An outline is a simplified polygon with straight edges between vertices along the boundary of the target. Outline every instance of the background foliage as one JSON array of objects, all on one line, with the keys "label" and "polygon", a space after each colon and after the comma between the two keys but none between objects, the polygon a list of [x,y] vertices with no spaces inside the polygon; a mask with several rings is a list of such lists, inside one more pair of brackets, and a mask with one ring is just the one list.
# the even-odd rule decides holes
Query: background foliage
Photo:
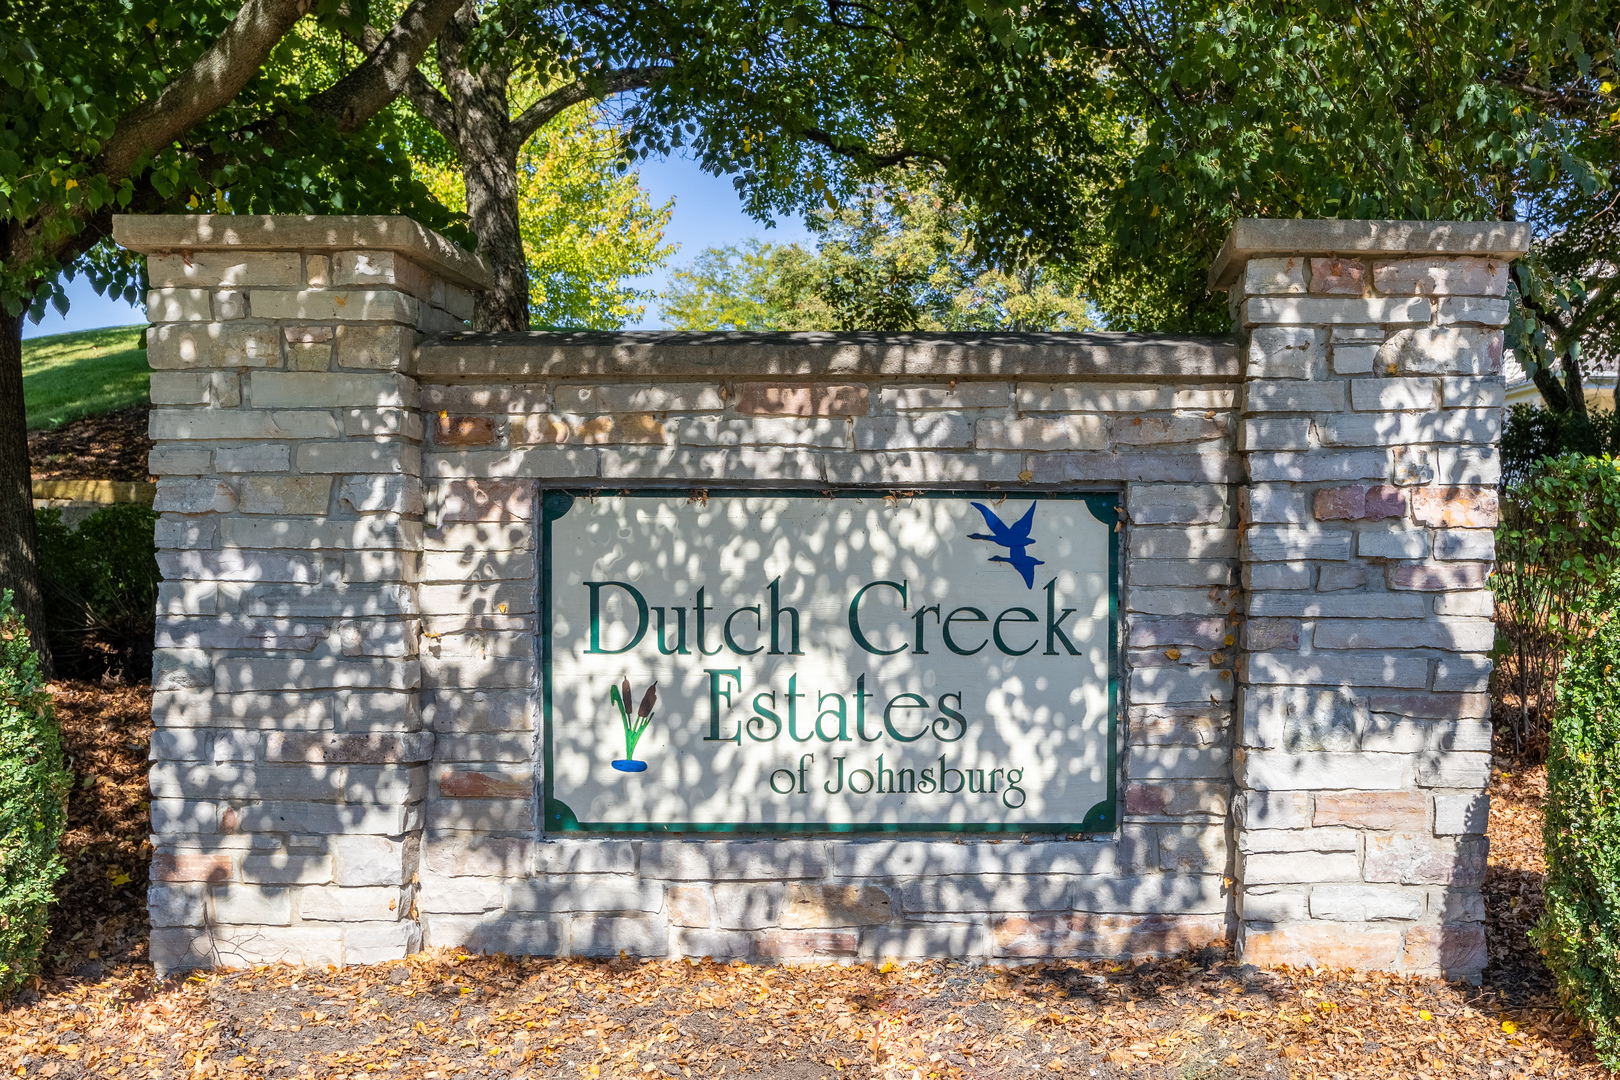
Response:
[{"label": "background foliage", "polygon": [[70,677],[146,680],[151,670],[159,576],[153,537],[158,515],[142,504],[114,503],[90,515],[74,530],[63,526],[60,510],[43,509],[36,512],[41,577],[47,600],[47,627],[59,673]]},{"label": "background foliage", "polygon": [[65,770],[51,704],[20,616],[12,609],[10,592],[0,592],[0,1000],[37,970],[47,927],[46,913],[54,885],[66,868],[56,849],[65,826],[65,803],[72,778]]}]

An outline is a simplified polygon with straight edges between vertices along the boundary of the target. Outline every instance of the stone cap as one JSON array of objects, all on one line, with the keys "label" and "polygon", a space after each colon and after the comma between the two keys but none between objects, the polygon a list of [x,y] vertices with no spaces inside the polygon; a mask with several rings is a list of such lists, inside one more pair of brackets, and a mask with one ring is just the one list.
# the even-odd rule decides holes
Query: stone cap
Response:
[{"label": "stone cap", "polygon": [[418,350],[417,377],[506,379],[604,377],[643,378],[851,377],[1044,378],[1087,376],[1139,380],[1152,377],[1234,380],[1241,374],[1236,346],[1226,339],[1141,333],[1047,333],[695,332],[636,331],[632,332],[576,332],[444,333],[422,342]]},{"label": "stone cap", "polygon": [[481,258],[464,250],[437,233],[404,216],[340,215],[329,216],[269,215],[113,215],[113,239],[126,248],[144,254],[215,250],[320,252],[365,249],[396,251],[433,273],[457,285],[475,290],[491,288],[496,280],[491,269]]},{"label": "stone cap", "polygon": [[1529,223],[1493,221],[1467,222],[1439,221],[1241,218],[1234,225],[1209,271],[1208,286],[1211,292],[1225,290],[1235,283],[1244,264],[1251,258],[1274,256],[1388,256],[1440,255],[1490,257],[1511,260],[1527,252],[1532,244]]}]

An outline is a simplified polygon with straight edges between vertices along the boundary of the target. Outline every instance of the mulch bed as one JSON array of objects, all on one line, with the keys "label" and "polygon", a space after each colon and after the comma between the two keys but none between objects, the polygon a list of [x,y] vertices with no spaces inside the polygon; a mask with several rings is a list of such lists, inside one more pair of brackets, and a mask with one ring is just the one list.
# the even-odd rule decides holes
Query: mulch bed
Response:
[{"label": "mulch bed", "polygon": [[958,963],[758,967],[700,962],[481,957],[437,949],[394,964],[339,970],[273,966],[156,982],[140,957],[144,932],[146,689],[59,683],[59,708],[79,787],[68,844],[73,870],[60,892],[47,975],[0,1010],[0,1071],[27,1077],[362,1078],[376,1074],[429,1079],[761,1076],[772,1080],[1051,1077],[1148,1080],[1281,1080],[1285,1077],[1607,1077],[1556,1005],[1551,980],[1523,936],[1541,910],[1540,769],[1495,776],[1486,898],[1492,962],[1481,988],[1423,978],[1239,966],[1221,948],[1133,967],[1103,962],[1066,962],[1007,969]]},{"label": "mulch bed", "polygon": [[149,481],[148,454],[153,444],[148,435],[149,404],[142,404],[69,422],[56,429],[29,432],[27,439],[33,480],[86,480]]}]

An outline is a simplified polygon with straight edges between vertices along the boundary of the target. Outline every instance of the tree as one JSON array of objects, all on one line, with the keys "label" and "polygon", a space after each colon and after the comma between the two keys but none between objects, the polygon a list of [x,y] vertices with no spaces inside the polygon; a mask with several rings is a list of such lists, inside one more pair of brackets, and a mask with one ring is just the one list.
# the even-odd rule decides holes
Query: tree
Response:
[{"label": "tree", "polygon": [[[846,0],[723,0],[702,4],[633,0],[610,5],[570,0],[496,0],[482,5],[468,0],[439,34],[430,63],[406,80],[404,98],[451,150],[461,169],[467,221],[498,282],[479,297],[474,326],[486,330],[521,330],[530,326],[528,268],[523,252],[518,159],[530,139],[574,105],[636,93],[615,103],[615,123],[623,132],[625,160],[689,150],[710,173],[731,172],[749,210],[759,217],[821,201],[829,192],[852,190],[856,179],[908,158],[890,151],[890,102],[902,87],[893,57],[898,46],[889,25],[896,12]],[[368,27],[352,40],[370,49],[380,36]],[[522,100],[521,88],[539,85],[548,90],[534,100]]]},{"label": "tree", "polygon": [[[518,154],[517,165],[519,226],[527,271],[531,326],[571,329],[614,329],[642,316],[649,293],[626,286],[622,279],[643,275],[663,265],[675,248],[661,242],[674,202],[654,208],[636,173],[617,170],[620,146],[619,132],[601,125],[599,108],[580,104],[539,130]],[[465,213],[465,188],[453,158],[447,165],[426,165],[424,178],[431,192],[452,211]]]},{"label": "tree", "polygon": [[662,297],[665,320],[680,330],[927,330],[931,331],[1080,330],[1089,326],[1085,301],[1062,274],[1029,264],[1009,272],[984,264],[969,244],[964,213],[931,187],[914,181],[908,187],[863,186],[852,205],[813,213],[808,222],[819,238],[814,254],[796,244],[774,245],[753,241],[743,246],[705,250],[690,269],[677,271]]},{"label": "tree", "polygon": [[434,225],[443,215],[400,167],[399,132],[371,124],[454,12],[454,0],[413,0],[353,67],[328,54],[328,68],[348,68],[310,94],[301,58],[330,48],[301,25],[307,18],[335,26],[347,17],[331,0],[203,0],[178,6],[150,0],[35,0],[7,6],[0,15],[0,410],[0,589],[10,588],[38,644],[44,647],[21,382],[21,319],[50,302],[65,310],[61,275],[84,269],[99,287],[137,296],[143,269],[107,243],[113,212],[158,213],[205,207],[226,212],[400,211],[415,213]]}]

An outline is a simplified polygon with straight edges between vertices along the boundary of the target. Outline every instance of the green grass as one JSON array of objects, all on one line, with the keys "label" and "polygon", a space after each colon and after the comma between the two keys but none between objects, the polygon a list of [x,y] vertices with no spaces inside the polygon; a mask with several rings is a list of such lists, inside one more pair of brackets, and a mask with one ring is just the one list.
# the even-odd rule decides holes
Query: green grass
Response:
[{"label": "green grass", "polygon": [[149,394],[149,372],[146,353],[138,347],[144,326],[128,326],[54,335],[25,340],[22,344],[23,379],[27,429],[53,428],[80,417],[98,414],[147,401]]}]

